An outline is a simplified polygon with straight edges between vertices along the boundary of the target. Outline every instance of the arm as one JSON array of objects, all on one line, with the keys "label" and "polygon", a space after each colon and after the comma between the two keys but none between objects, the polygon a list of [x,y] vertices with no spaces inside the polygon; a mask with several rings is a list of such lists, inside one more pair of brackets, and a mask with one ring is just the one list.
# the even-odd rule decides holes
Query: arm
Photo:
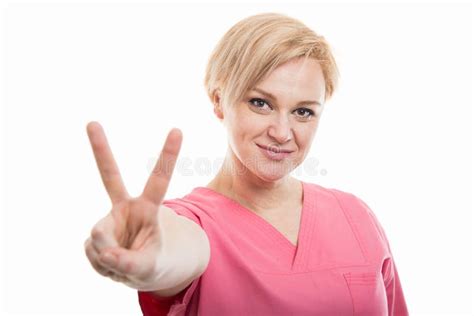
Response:
[{"label": "arm", "polygon": [[409,314],[401,283],[390,246],[390,244],[384,229],[379,221],[373,212],[366,203],[360,200],[363,205],[367,210],[373,221],[382,239],[387,247],[390,257],[383,262],[382,271],[386,293],[389,315],[400,316],[409,315]]},{"label": "arm", "polygon": [[140,291],[159,291],[158,294],[171,295],[181,290],[205,270],[209,257],[209,244],[206,234],[198,224],[176,213],[162,204],[181,147],[182,137],[180,129],[172,129],[168,135],[159,158],[149,178],[141,195],[137,197],[131,197],[125,187],[118,168],[101,125],[96,122],[92,122],[87,125],[87,131],[101,176],[112,203],[112,210],[94,226],[85,244],[86,255],[94,268],[100,274]]},{"label": "arm", "polygon": [[[188,291],[192,282],[202,274],[207,266],[210,257],[209,242],[205,233],[198,224],[184,216],[177,215],[172,209],[162,205],[160,208],[160,214],[163,214],[159,222],[164,224],[159,226],[163,233],[164,241],[170,241],[176,245],[172,246],[167,246],[166,249],[179,249],[183,250],[188,249],[201,249],[201,254],[197,256],[199,259],[194,262],[195,266],[190,266],[189,271],[181,271],[185,274],[189,273],[190,277],[185,279],[182,283],[171,288],[156,291],[146,292],[138,291],[139,303],[144,316],[159,316],[168,314],[172,305],[176,302],[181,302]],[[175,253],[174,256],[176,260],[180,257],[185,257],[186,254]],[[180,245],[180,241],[187,244],[188,247]],[[174,278],[171,274],[169,278]]]},{"label": "arm", "polygon": [[395,263],[392,258],[388,258],[384,263],[382,271],[384,276],[384,281],[386,292],[389,315],[409,315],[401,284]]},{"label": "arm", "polygon": [[209,241],[205,232],[199,225],[184,216],[179,215],[172,209],[161,204],[159,213],[160,218],[158,222],[162,243],[162,248],[160,252],[160,281],[162,285],[160,290],[153,291],[153,294],[158,297],[169,297],[174,296],[189,286],[192,282],[203,274],[210,260],[210,248]]}]

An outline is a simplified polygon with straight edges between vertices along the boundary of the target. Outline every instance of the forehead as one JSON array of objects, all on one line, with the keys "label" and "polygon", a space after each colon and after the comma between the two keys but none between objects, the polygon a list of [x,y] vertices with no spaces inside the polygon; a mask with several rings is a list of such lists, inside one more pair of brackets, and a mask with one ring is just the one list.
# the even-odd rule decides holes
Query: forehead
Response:
[{"label": "forehead", "polygon": [[290,97],[295,98],[319,100],[321,103],[324,99],[325,91],[325,82],[322,69],[318,61],[310,58],[306,59],[302,58],[298,58],[281,65],[273,71],[259,83],[256,86],[270,92],[279,98],[286,98]]}]

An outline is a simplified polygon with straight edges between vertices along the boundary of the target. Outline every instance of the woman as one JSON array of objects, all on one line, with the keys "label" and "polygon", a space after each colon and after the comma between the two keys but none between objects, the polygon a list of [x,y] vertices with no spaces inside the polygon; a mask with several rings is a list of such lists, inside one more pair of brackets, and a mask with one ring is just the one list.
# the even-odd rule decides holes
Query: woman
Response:
[{"label": "woman", "polygon": [[111,212],[94,226],[85,246],[89,261],[99,273],[138,290],[140,304],[144,315],[382,315],[408,315],[400,281],[384,230],[367,204],[353,194],[300,181],[290,176],[290,172],[303,162],[309,150],[326,102],[334,92],[337,80],[337,67],[327,42],[299,21],[281,14],[265,13],[249,17],[239,22],[229,30],[218,44],[209,60],[205,80],[207,91],[214,106],[214,113],[227,129],[229,144],[225,161],[215,178],[205,187],[198,187],[184,197],[163,201],[180,148],[182,136],[178,128],[170,131],[158,161],[140,197],[129,197],[101,126],[95,122],[88,123],[87,130],[99,170],[113,205]]}]

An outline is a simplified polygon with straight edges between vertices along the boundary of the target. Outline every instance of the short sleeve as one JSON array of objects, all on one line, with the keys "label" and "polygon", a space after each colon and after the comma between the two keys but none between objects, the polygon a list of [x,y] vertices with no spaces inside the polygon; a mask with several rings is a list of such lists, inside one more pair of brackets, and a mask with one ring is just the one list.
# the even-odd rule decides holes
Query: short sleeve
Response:
[{"label": "short sleeve", "polygon": [[138,294],[140,307],[144,316],[163,316],[168,315],[170,308],[174,303],[175,301],[179,301],[183,296],[186,290],[184,290],[174,296],[163,298],[165,297],[158,297],[151,292],[146,292],[138,291]]},{"label": "short sleeve", "polygon": [[[199,277],[179,293],[170,297],[159,297],[150,292],[146,292],[138,291],[139,303],[144,316],[154,316],[177,315],[185,315],[186,310],[189,308],[195,308],[197,307],[190,303],[197,298],[196,297],[199,293],[199,289],[198,285],[201,277]],[[174,210],[178,215],[183,216],[193,221],[202,227],[199,217],[197,216],[180,202],[180,199],[175,199],[171,200],[164,200],[162,204]]]},{"label": "short sleeve", "polygon": [[184,202],[179,199],[173,199],[171,200],[164,200],[162,204],[172,209],[179,215],[184,216],[193,221],[202,227],[202,224],[200,218],[187,207]]},{"label": "short sleeve", "polygon": [[364,201],[357,197],[356,197],[359,203],[364,207],[378,231],[390,254],[390,257],[385,259],[382,266],[382,271],[386,292],[389,315],[399,316],[409,315],[401,284],[396,266],[387,236],[381,224],[374,213]]},{"label": "short sleeve", "polygon": [[[185,312],[191,308],[197,309],[197,304],[191,304],[191,302],[196,301],[199,290],[198,286],[201,276],[193,281],[189,286],[174,296],[168,297],[158,297],[151,292],[146,292],[138,291],[139,303],[144,316],[160,316],[171,315],[175,316],[189,314]],[[190,314],[194,315],[198,313],[192,311]]]}]

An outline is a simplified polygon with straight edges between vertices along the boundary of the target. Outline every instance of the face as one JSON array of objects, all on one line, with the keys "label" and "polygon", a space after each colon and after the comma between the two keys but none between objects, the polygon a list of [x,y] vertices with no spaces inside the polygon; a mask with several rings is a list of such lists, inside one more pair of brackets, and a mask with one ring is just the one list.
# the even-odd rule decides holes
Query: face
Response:
[{"label": "face", "polygon": [[231,159],[239,173],[244,175],[248,172],[264,181],[276,181],[285,177],[304,160],[310,148],[323,110],[325,94],[325,83],[322,70],[318,62],[313,59],[298,58],[281,65],[248,92],[243,100],[237,104],[222,107],[222,120],[227,129]]}]

